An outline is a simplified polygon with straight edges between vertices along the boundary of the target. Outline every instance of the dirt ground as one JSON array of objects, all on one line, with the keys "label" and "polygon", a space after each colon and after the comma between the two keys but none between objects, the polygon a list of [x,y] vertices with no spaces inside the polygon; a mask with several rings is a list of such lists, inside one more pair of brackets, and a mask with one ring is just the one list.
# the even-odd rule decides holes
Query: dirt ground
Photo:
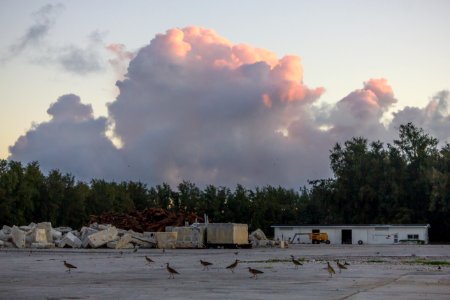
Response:
[{"label": "dirt ground", "polygon": [[[194,299],[390,299],[450,299],[450,245],[391,245],[387,246],[355,245],[296,245],[287,249],[273,248],[239,249],[176,249],[163,251],[159,249],[141,249],[135,253],[131,250],[124,251],[103,249],[79,250],[68,249],[34,250],[0,249],[0,299]],[[335,263],[336,259],[349,262],[348,269],[339,273]],[[256,280],[250,277],[248,267],[259,269],[264,272]],[[180,273],[173,279],[168,279],[167,262]],[[303,260],[303,265],[296,269],[290,258],[290,254]],[[209,270],[202,270],[199,259],[207,260],[213,263]],[[64,269],[64,259],[78,267],[69,273]],[[335,269],[337,273],[331,277],[325,269],[328,260]],[[240,261],[234,273],[226,269],[237,257]],[[150,256],[155,262],[147,264],[144,256]]]}]

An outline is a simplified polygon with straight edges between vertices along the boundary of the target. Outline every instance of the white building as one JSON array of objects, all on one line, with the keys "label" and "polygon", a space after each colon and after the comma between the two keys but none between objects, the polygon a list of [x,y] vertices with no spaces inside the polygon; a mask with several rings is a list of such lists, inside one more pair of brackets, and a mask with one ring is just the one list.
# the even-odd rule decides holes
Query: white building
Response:
[{"label": "white building", "polygon": [[330,244],[396,244],[406,242],[414,242],[428,244],[429,241],[428,234],[429,225],[422,224],[404,225],[380,225],[305,225],[301,226],[279,225],[270,226],[274,229],[274,236],[275,240],[283,240],[295,244],[312,244],[309,233],[327,233]]}]

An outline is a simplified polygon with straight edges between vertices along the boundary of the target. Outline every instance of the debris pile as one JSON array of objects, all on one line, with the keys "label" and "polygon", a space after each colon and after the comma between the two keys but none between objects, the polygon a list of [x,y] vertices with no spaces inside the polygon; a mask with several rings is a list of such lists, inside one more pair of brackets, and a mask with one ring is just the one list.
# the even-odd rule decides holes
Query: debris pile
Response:
[{"label": "debris pile", "polygon": [[90,216],[90,223],[110,224],[122,229],[128,230],[132,230],[136,232],[164,232],[167,226],[184,226],[186,222],[190,224],[199,222],[203,222],[203,218],[198,216],[193,213],[179,212],[170,212],[160,208],[148,208],[141,211],[137,211],[129,213],[118,213],[110,212],[95,216]]},{"label": "debris pile", "polygon": [[79,230],[73,230],[69,227],[64,227],[52,228],[51,222],[33,223],[26,226],[15,226],[11,227],[4,225],[0,232],[0,247],[31,248],[36,248],[45,249],[58,247],[65,248],[93,248],[106,247],[116,249],[128,249],[160,247],[167,248],[174,248],[177,241],[177,232],[163,233],[167,227],[183,226],[187,223],[191,224],[195,222],[203,221],[203,219],[192,213],[172,212],[157,208],[150,208],[142,211],[136,211],[128,214],[122,213],[107,213],[97,216],[91,216],[89,226],[84,226]]}]

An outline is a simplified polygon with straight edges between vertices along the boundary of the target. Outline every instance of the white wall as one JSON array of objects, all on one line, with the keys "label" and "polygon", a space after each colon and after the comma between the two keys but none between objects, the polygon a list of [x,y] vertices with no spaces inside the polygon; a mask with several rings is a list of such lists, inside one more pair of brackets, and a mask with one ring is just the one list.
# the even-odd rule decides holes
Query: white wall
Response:
[{"label": "white wall", "polygon": [[[304,233],[304,235],[297,235],[292,243],[299,244],[311,243],[307,234],[312,232],[313,229],[318,229],[322,232],[327,232],[331,244],[342,244],[342,229],[348,229],[352,230],[352,244],[358,244],[358,241],[362,241],[365,244],[392,244],[397,243],[401,240],[408,240],[408,234],[414,234],[418,235],[418,239],[428,243],[428,229],[424,227],[401,226],[371,227],[360,227],[362,228],[348,226],[342,227],[294,227],[275,227],[274,234],[275,239],[288,241],[289,239],[294,237],[295,233]],[[394,238],[397,234],[397,239]]]}]

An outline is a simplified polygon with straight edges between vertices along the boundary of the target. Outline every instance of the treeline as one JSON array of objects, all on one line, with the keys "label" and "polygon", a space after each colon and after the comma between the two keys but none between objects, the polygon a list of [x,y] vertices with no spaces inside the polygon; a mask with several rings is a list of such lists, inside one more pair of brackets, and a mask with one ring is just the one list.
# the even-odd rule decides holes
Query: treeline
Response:
[{"label": "treeline", "polygon": [[20,162],[0,160],[0,224],[27,224],[31,222],[50,221],[57,226],[71,226],[77,229],[88,221],[90,215],[97,215],[107,211],[126,212],[152,207],[161,207],[169,210],[193,212],[201,216],[206,213],[213,222],[238,222],[250,224],[250,230],[260,228],[270,235],[272,224],[402,224],[422,223],[431,225],[430,236],[431,241],[450,241],[450,144],[438,149],[438,141],[410,123],[400,126],[398,140],[386,145],[380,142],[369,142],[364,138],[354,138],[342,144],[336,144],[330,152],[330,164],[335,178],[311,181],[309,186],[297,190],[268,186],[251,189],[238,185],[233,189],[210,185],[201,189],[193,183],[185,181],[174,188],[167,184],[150,187],[140,182],[108,182],[96,179],[88,183],[76,181],[74,176],[53,169],[45,176],[36,161],[23,166]]}]

